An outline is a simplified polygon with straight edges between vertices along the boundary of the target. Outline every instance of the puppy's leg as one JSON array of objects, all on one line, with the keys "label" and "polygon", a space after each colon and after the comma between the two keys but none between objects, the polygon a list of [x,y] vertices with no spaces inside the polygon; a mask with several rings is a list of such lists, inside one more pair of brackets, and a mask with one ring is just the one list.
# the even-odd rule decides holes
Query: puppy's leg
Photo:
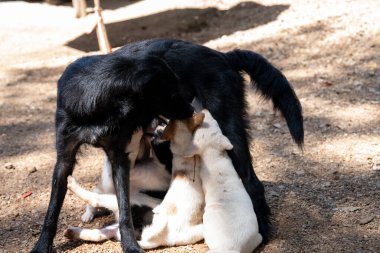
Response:
[{"label": "puppy's leg", "polygon": [[167,245],[167,234],[168,230],[166,229],[168,220],[167,222],[168,217],[167,217],[166,213],[158,213],[156,208],[155,215],[154,213],[152,224],[144,228],[143,229],[141,236],[141,240],[138,242],[140,246],[144,249],[150,249],[158,247],[163,245]]},{"label": "puppy's leg", "polygon": [[[101,178],[99,185],[92,191],[95,193],[102,193],[106,194],[111,193],[115,193],[115,188],[112,177],[112,168],[107,156],[105,156],[104,163],[102,171]],[[126,148],[126,152],[129,153],[129,157],[132,162],[132,169],[134,166],[134,164],[137,157],[140,146],[140,142],[144,132],[140,129],[133,134],[130,144]],[[96,208],[87,204],[85,213],[81,217],[82,222],[88,222],[92,221],[96,213]]]},{"label": "puppy's leg", "polygon": [[[93,191],[95,193],[108,193],[112,194],[115,193],[115,188],[113,183],[112,174],[112,170],[111,165],[106,155],[105,157],[101,177],[99,184]],[[81,216],[81,220],[84,222],[88,222],[92,221],[96,213],[97,209],[91,205],[87,205],[85,213]]]},{"label": "puppy's leg", "polygon": [[115,238],[117,239],[117,235],[119,231],[119,225],[117,224],[112,224],[114,225],[107,226],[101,229],[88,229],[77,227],[71,227],[65,230],[64,232],[64,236],[70,240],[77,239],[88,241],[98,242]]},{"label": "puppy's leg", "polygon": [[204,238],[203,233],[203,224],[197,224],[199,225],[192,226],[187,229],[183,231],[177,236],[178,240],[177,245],[182,245],[193,244],[203,239]]},{"label": "puppy's leg", "polygon": [[152,197],[143,193],[138,192],[133,196],[131,196],[131,204],[134,205],[143,206],[147,206],[151,208],[154,208],[160,204],[162,200]]},{"label": "puppy's leg", "polygon": [[57,131],[57,161],[54,170],[52,182],[52,187],[49,205],[48,208],[40,236],[36,244],[31,252],[51,252],[53,240],[56,234],[58,218],[67,190],[67,177],[72,174],[73,169],[75,162],[75,157],[80,145],[76,139],[72,138],[64,138],[63,134]]},{"label": "puppy's leg", "polygon": [[124,153],[127,141],[121,136],[115,136],[110,139],[104,140],[103,147],[107,155],[112,167],[114,186],[115,184],[116,195],[119,208],[119,224],[121,237],[121,241],[122,247],[124,252],[133,253],[140,253],[144,252],[139,246],[136,241],[134,237],[134,231],[132,221],[129,196],[129,173],[131,162],[128,157],[128,155]]},{"label": "puppy's leg", "polygon": [[114,212],[114,213],[118,212],[118,207],[116,197],[114,194],[100,194],[93,192],[87,190],[81,187],[72,176],[69,176],[67,180],[68,180],[68,189],[69,189],[75,193],[78,197],[85,201],[91,206],[95,208],[104,207]]}]

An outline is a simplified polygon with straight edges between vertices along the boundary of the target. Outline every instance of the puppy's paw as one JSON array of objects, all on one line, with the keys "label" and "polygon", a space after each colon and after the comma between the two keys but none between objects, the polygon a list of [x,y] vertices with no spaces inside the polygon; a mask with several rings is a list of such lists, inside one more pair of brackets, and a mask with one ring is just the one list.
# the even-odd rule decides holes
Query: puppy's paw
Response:
[{"label": "puppy's paw", "polygon": [[77,239],[80,231],[80,228],[70,227],[72,228],[69,228],[64,231],[64,235],[67,239],[72,240]]},{"label": "puppy's paw", "polygon": [[94,218],[95,215],[93,214],[95,213],[88,210],[87,209],[85,213],[83,213],[83,215],[81,217],[82,222],[87,223],[91,222]]},{"label": "puppy's paw", "polygon": [[68,176],[67,181],[67,185],[68,189],[72,190],[76,185],[76,179],[75,181],[74,177],[70,176]]}]

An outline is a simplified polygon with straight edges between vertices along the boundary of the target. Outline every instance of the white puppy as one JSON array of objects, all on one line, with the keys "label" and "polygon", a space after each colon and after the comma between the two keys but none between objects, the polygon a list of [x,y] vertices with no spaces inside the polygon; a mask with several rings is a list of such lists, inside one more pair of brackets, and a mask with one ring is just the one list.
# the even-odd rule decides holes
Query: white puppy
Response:
[{"label": "white puppy", "polygon": [[[145,205],[153,208],[159,204],[159,201],[148,197],[146,195],[142,195],[139,191],[140,186],[145,185],[145,182],[141,182],[141,178],[140,171],[134,170],[134,166],[136,159],[144,155],[145,138],[143,136],[143,131],[140,129],[133,134],[130,142],[126,150],[126,153],[129,153],[129,158],[131,162],[131,169],[130,173],[131,183],[131,189],[130,193],[131,205],[135,204],[138,205]],[[115,195],[115,189],[112,176],[112,168],[107,156],[105,156],[104,163],[102,171],[101,178],[98,185],[93,191],[93,193]],[[84,213],[81,218],[84,223],[92,221],[96,213],[97,208],[89,204],[87,204],[85,213]],[[145,181],[150,179],[150,177],[146,177]],[[141,204],[139,202],[141,198]],[[167,181],[165,181],[165,186]],[[113,211],[112,209],[109,210]]]},{"label": "white puppy", "polygon": [[195,131],[192,142],[188,149],[188,156],[200,155],[201,167],[200,173],[206,204],[203,219],[204,239],[211,252],[230,252],[251,253],[262,241],[262,237],[258,229],[257,218],[253,208],[251,200],[244,187],[226,151],[232,149],[233,147],[229,140],[223,135],[216,121],[207,110],[203,110],[205,117],[202,125]]},{"label": "white puppy", "polygon": [[162,203],[153,210],[154,214],[152,224],[144,228],[141,236],[141,240],[138,242],[143,249],[149,249],[161,246],[168,246],[192,244],[203,239],[202,219],[204,204],[204,196],[199,175],[199,159],[194,157],[190,158],[184,158],[185,152],[191,141],[194,130],[202,123],[204,114],[198,114],[191,118],[186,120],[170,121],[164,132],[164,137],[171,141],[170,147],[173,154],[173,162],[172,181],[169,189]]},{"label": "white puppy", "polygon": [[[64,231],[64,235],[70,239],[80,239],[88,241],[101,241],[113,238],[120,240],[119,226],[118,221],[119,211],[112,176],[111,167],[107,159],[104,165],[100,183],[94,191],[89,191],[83,188],[77,183],[73,177],[68,176],[68,188],[88,204],[85,213],[82,217],[82,220],[92,219],[97,208],[103,207],[109,209],[115,215],[116,223],[101,229],[86,229],[78,227],[72,227]],[[160,163],[153,153],[153,158],[149,158],[131,168],[130,173],[130,201],[131,205],[142,206],[146,206],[152,208],[156,207],[161,201],[146,194],[142,191],[166,191],[169,187],[171,176],[163,164]],[[128,147],[132,150],[127,150],[133,165],[139,153],[130,151],[134,150],[139,150],[139,144],[142,137],[142,131],[140,130],[134,134]]]}]

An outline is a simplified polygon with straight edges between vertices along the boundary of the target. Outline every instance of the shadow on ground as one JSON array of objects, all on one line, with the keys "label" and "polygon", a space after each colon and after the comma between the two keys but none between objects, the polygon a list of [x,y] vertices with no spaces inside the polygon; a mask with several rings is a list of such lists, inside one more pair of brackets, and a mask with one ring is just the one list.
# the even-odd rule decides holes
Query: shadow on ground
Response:
[{"label": "shadow on ground", "polygon": [[[219,10],[215,8],[199,9],[180,9],[170,10],[155,14],[121,22],[106,24],[107,33],[112,47],[118,47],[134,41],[156,38],[174,38],[186,40],[198,43],[204,43],[210,40],[218,38],[222,36],[231,34],[237,31],[249,29],[268,23],[276,19],[280,13],[287,9],[290,5],[279,5],[265,6],[251,2],[243,2],[227,10]],[[95,29],[89,34],[84,34],[66,44],[67,46],[87,52],[99,50]]]}]

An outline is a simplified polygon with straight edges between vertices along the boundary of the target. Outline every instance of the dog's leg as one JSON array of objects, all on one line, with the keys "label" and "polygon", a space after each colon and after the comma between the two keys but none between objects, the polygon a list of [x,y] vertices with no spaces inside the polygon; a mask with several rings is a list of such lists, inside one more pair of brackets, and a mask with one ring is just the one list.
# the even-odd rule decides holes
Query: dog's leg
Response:
[{"label": "dog's leg", "polygon": [[118,136],[110,140],[106,140],[104,148],[112,167],[113,179],[115,187],[117,200],[119,208],[119,226],[120,230],[121,240],[122,247],[124,252],[133,253],[140,253],[144,252],[139,246],[136,241],[134,237],[134,230],[132,222],[130,201],[129,198],[129,173],[131,162],[127,154],[124,153],[127,141],[123,141],[123,138]]},{"label": "dog's leg", "polygon": [[189,227],[185,230],[181,232],[181,233],[177,235],[177,241],[176,245],[184,245],[193,244],[204,239],[203,230],[203,224],[199,224],[194,226]]},{"label": "dog's leg", "polygon": [[77,239],[88,241],[98,242],[111,239],[114,238],[119,239],[121,238],[118,238],[119,229],[119,225],[117,224],[113,224],[100,229],[89,229],[78,227],[71,227],[65,230],[64,232],[64,236],[70,240]]},{"label": "dog's leg", "polygon": [[68,189],[69,189],[73,192],[80,198],[86,202],[90,205],[95,208],[104,207],[110,210],[115,213],[118,212],[118,207],[116,197],[114,194],[101,194],[89,191],[81,187],[72,176],[68,176]]},{"label": "dog's leg", "polygon": [[49,205],[48,208],[40,236],[36,244],[31,252],[42,252],[46,253],[52,251],[53,240],[56,234],[58,218],[67,190],[67,177],[72,174],[73,169],[75,162],[75,157],[80,145],[76,139],[65,139],[57,130],[57,161],[54,170],[52,182],[52,187]]},{"label": "dog's leg", "polygon": [[[104,193],[111,194],[115,193],[115,188],[113,183],[112,174],[112,170],[111,165],[107,157],[108,156],[105,156],[104,161],[101,177],[99,184],[93,191],[95,193],[100,193],[98,194]],[[81,216],[81,220],[84,222],[88,222],[92,221],[96,213],[97,209],[91,205],[87,205],[85,213]]]},{"label": "dog's leg", "polygon": [[146,206],[151,207],[149,208],[154,208],[160,204],[162,200],[161,200],[139,192],[134,195],[134,199],[131,198],[131,205]]},{"label": "dog's leg", "polygon": [[167,227],[168,223],[168,218],[164,210],[163,209],[161,213],[157,213],[157,212],[154,214],[152,224],[143,228],[143,230],[141,236],[141,240],[138,242],[140,246],[144,249],[150,249],[155,248],[161,246],[167,245],[167,235],[168,231]]}]

